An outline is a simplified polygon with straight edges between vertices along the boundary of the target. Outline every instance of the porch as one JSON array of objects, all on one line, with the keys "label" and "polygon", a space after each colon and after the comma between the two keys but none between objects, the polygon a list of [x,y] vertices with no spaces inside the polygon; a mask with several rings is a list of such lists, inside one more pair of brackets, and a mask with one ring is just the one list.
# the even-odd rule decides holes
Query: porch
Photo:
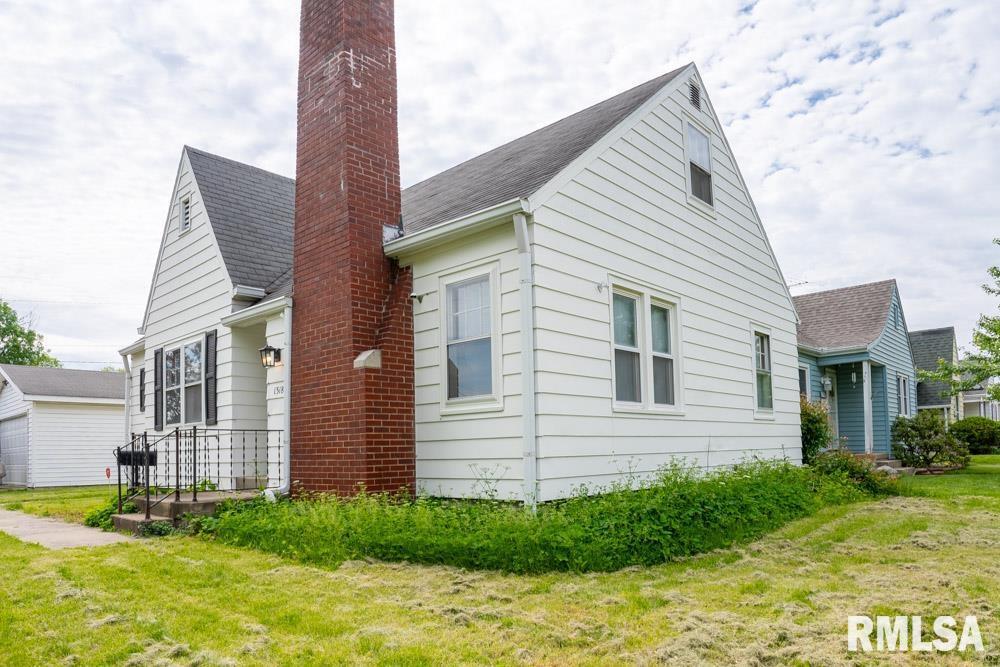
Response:
[{"label": "porch", "polygon": [[891,455],[890,436],[889,393],[887,383],[887,367],[865,356],[849,359],[815,359],[820,399],[828,409],[833,437],[854,453],[887,456]]},{"label": "porch", "polygon": [[[116,527],[130,529],[152,520],[169,520],[175,522],[186,514],[211,514],[217,504],[227,499],[249,499],[268,489],[277,490],[287,486],[283,430],[245,430],[190,427],[152,435],[148,433],[133,434],[129,442],[115,450],[118,486],[118,514],[115,518]],[[123,510],[130,501],[140,508],[139,514],[123,514]]]}]

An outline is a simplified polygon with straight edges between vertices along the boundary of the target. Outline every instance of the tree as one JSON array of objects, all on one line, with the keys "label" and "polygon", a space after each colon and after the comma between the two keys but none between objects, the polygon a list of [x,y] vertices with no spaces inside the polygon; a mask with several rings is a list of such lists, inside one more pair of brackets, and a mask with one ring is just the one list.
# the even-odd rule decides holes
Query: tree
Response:
[{"label": "tree", "polygon": [[[973,343],[976,350],[957,363],[940,360],[936,371],[919,371],[919,379],[943,381],[949,385],[951,395],[976,388],[991,378],[1000,376],[1000,314],[994,315],[982,314],[973,333]],[[994,283],[982,285],[983,290],[994,296],[1000,297],[1000,264],[989,268],[987,272]],[[988,387],[988,394],[991,399],[1000,401],[1000,383]],[[1000,248],[1000,237],[992,241]]]},{"label": "tree", "polygon": [[15,310],[6,302],[0,299],[0,363],[35,366],[60,367],[60,363],[43,345],[43,337],[31,328],[32,324],[27,318],[19,317]]}]

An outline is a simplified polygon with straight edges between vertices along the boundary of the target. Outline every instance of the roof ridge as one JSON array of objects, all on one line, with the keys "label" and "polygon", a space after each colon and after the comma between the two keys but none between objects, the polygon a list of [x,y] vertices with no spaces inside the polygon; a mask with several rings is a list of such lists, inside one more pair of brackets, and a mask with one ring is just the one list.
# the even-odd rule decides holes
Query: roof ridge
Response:
[{"label": "roof ridge", "polygon": [[794,296],[793,299],[822,295],[826,295],[839,292],[867,287],[879,286],[896,283],[896,279],[893,278],[884,280],[852,285],[806,293]]},{"label": "roof ridge", "polygon": [[955,332],[955,326],[947,326],[945,327],[941,327],[925,329],[909,331],[908,334],[911,335],[916,335],[934,333],[948,331]]},{"label": "roof ridge", "polygon": [[70,372],[77,373],[106,374],[116,374],[121,371],[108,371],[59,367],[45,366],[38,366],[22,364],[13,364],[6,363],[0,364],[0,368],[13,368],[36,369],[48,371]]}]

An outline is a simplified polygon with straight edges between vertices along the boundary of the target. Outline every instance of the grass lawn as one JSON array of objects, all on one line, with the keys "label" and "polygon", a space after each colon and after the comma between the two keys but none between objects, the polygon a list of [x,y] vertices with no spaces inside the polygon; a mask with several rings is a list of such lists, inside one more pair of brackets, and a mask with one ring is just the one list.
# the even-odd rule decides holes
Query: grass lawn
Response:
[{"label": "grass lawn", "polygon": [[0,508],[21,511],[40,516],[60,518],[72,522],[82,522],[84,515],[91,510],[104,505],[110,497],[118,495],[114,486],[85,486],[83,487],[58,487],[34,489],[0,489]]},{"label": "grass lawn", "polygon": [[[846,615],[977,615],[988,653],[965,656],[972,663],[1000,658],[1000,460],[978,456],[975,467],[963,473],[913,480],[906,497],[825,509],[748,545],[651,568],[633,568],[610,574],[520,576],[401,564],[349,562],[335,570],[317,569],[268,555],[185,536],[148,540],[88,549],[49,551],[0,534],[0,653],[4,665],[69,664],[296,664],[450,665],[459,664],[878,664],[889,657],[894,664],[961,664],[964,656],[878,655],[862,657],[846,653]],[[52,498],[53,505],[66,507],[69,500]]]}]

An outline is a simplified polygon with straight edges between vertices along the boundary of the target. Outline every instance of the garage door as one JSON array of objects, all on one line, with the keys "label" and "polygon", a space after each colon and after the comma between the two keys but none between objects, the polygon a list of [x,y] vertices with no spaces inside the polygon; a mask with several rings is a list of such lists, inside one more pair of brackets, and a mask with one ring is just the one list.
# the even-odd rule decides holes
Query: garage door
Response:
[{"label": "garage door", "polygon": [[6,475],[0,482],[5,485],[13,485],[24,486],[27,482],[28,434],[28,419],[27,415],[0,421],[0,462],[5,466]]}]

